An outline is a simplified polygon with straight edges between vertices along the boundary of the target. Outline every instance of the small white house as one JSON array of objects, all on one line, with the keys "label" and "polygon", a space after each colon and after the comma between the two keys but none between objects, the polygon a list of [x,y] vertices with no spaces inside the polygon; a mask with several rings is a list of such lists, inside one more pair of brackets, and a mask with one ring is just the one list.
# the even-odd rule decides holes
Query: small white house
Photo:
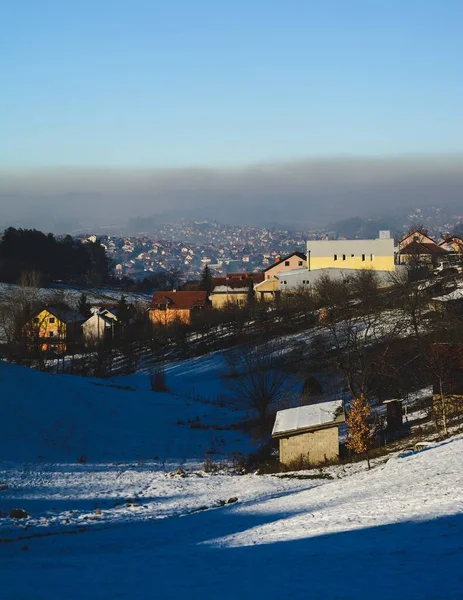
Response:
[{"label": "small white house", "polygon": [[118,324],[118,320],[114,310],[106,309],[102,311],[96,312],[88,319],[82,325],[83,334],[85,341],[90,342],[103,341],[103,339],[114,336],[114,332]]}]

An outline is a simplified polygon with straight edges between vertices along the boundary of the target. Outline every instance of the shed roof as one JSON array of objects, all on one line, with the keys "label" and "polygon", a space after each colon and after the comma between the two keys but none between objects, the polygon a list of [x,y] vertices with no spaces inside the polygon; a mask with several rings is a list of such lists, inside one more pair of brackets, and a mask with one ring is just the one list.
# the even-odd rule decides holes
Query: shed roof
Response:
[{"label": "shed roof", "polygon": [[302,430],[322,428],[334,423],[344,421],[344,416],[342,412],[341,418],[335,416],[339,409],[343,408],[343,400],[333,400],[314,404],[288,409],[277,412],[275,422],[272,433],[273,436],[278,436]]}]

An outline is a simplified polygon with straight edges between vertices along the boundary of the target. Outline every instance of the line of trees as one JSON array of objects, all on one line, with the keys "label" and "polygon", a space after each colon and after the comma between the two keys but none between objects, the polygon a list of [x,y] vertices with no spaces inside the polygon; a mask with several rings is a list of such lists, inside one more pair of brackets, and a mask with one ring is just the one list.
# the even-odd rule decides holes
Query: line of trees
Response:
[{"label": "line of trees", "polygon": [[35,272],[39,274],[43,283],[58,280],[92,286],[107,283],[110,277],[110,264],[104,248],[100,242],[84,242],[76,240],[69,235],[62,239],[56,239],[51,233],[47,234],[33,229],[18,229],[11,227],[6,229],[0,242],[0,280],[4,282],[15,283],[19,280],[23,272]]}]

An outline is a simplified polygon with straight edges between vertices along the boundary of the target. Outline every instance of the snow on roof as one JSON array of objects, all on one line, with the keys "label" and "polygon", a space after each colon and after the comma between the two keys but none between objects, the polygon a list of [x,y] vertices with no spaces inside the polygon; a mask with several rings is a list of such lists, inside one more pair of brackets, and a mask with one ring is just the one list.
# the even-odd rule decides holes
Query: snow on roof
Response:
[{"label": "snow on roof", "polygon": [[249,292],[249,287],[239,287],[229,286],[219,285],[214,287],[213,292],[214,293],[245,293]]},{"label": "snow on roof", "polygon": [[459,288],[457,288],[449,294],[437,297],[435,297],[431,300],[442,302],[459,300],[463,299],[463,289]]},{"label": "snow on roof", "polygon": [[278,279],[292,275],[298,275],[302,273],[306,273],[309,274],[312,272],[306,267],[297,267],[299,268],[289,269],[291,270],[282,271],[275,276]]},{"label": "snow on roof", "polygon": [[274,427],[271,435],[279,435],[288,432],[315,427],[328,424],[334,422],[336,419],[335,415],[337,411],[343,407],[343,400],[333,400],[330,401],[283,410],[277,412]]}]

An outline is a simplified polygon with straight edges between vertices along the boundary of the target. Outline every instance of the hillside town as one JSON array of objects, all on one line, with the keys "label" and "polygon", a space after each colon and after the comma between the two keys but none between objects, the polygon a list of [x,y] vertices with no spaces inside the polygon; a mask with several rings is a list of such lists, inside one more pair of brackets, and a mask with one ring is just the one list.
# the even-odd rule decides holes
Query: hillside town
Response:
[{"label": "hillside town", "polygon": [[[79,239],[98,240],[102,243],[112,264],[115,275],[119,278],[143,279],[154,272],[179,270],[184,280],[197,279],[207,264],[214,275],[219,276],[235,272],[258,272],[268,267],[278,257],[287,255],[294,251],[304,252],[307,240],[363,239],[376,237],[382,220],[364,220],[357,218],[335,224],[331,227],[300,231],[294,231],[282,228],[262,228],[220,224],[215,221],[180,221],[158,226],[155,232],[133,235],[80,235]],[[447,232],[453,232],[462,218],[448,215],[438,207],[411,210],[392,235],[397,243],[417,222],[434,238],[438,239]]]}]

